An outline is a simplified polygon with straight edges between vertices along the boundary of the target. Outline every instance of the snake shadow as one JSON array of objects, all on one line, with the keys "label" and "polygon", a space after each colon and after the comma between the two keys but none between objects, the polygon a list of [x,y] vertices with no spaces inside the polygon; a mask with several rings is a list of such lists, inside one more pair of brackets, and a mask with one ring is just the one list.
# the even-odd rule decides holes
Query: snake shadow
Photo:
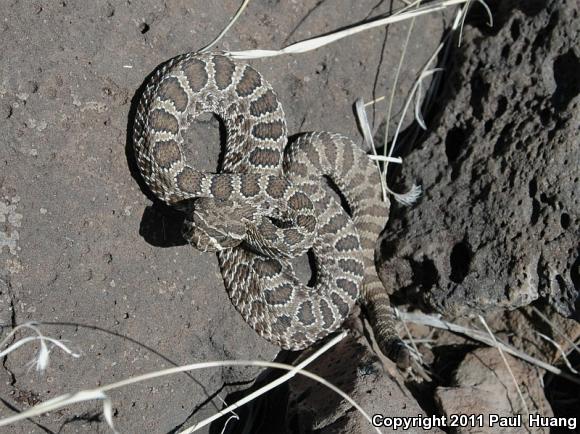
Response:
[{"label": "snake shadow", "polygon": [[164,62],[156,67],[145,79],[141,84],[131,99],[130,107],[127,119],[125,154],[128,168],[133,178],[139,187],[142,193],[152,201],[152,204],[145,208],[140,224],[139,233],[149,244],[159,247],[168,247],[188,244],[181,235],[181,228],[184,218],[183,214],[178,212],[157,199],[148,187],[140,173],[137,163],[133,146],[135,121],[139,102],[145,91],[148,84],[154,76],[167,62]]},{"label": "snake shadow", "polygon": [[[166,204],[157,198],[148,187],[139,170],[135,156],[134,141],[134,129],[139,103],[148,85],[157,73],[168,64],[169,60],[160,64],[148,74],[134,94],[131,100],[127,121],[125,151],[125,155],[129,171],[143,194],[153,203],[145,208],[143,214],[140,225],[139,232],[146,242],[155,247],[171,247],[184,245],[188,242],[182,237],[181,230],[185,217],[184,213]],[[225,126],[219,117],[213,116],[218,120],[219,130],[220,153],[217,158],[217,168],[221,167],[225,152],[225,145],[227,136]],[[208,124],[209,122],[201,120],[193,124]]]}]

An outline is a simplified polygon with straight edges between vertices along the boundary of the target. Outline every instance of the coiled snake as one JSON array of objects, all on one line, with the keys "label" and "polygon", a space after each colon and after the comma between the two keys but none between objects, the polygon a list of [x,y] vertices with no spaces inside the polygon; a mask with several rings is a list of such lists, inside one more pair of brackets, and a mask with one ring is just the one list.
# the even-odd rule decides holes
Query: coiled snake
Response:
[{"label": "coiled snake", "polygon": [[[304,348],[339,328],[350,314],[357,300],[366,309],[381,350],[402,366],[408,365],[409,354],[396,334],[390,314],[388,296],[376,274],[374,259],[375,243],[388,218],[389,204],[381,200],[379,174],[365,153],[350,140],[337,134],[323,133],[306,133],[286,148],[287,132],[283,110],[273,90],[258,72],[248,65],[236,62],[224,55],[188,53],[169,60],[157,70],[147,84],[139,103],[134,124],[134,148],[138,167],[147,185],[159,199],[188,213],[183,236],[201,250],[217,252],[225,286],[232,302],[248,324],[266,339],[285,349],[296,350]],[[220,173],[204,173],[190,166],[183,155],[184,132],[198,115],[207,112],[215,113],[224,122],[227,135],[225,153]],[[316,264],[316,281],[313,288],[301,283],[295,276],[289,259],[304,253],[312,248]],[[351,215],[328,193],[323,176],[330,178],[346,198]]]}]

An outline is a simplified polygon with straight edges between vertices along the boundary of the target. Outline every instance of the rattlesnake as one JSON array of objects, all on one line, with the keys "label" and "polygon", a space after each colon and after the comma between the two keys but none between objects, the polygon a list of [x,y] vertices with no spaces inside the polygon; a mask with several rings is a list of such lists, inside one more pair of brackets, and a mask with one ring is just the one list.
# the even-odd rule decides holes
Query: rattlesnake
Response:
[{"label": "rattlesnake", "polygon": [[[390,316],[388,297],[377,276],[374,263],[374,248],[377,237],[387,221],[389,205],[381,200],[379,175],[364,152],[350,140],[337,134],[313,133],[302,135],[286,149],[287,133],[283,110],[273,90],[260,74],[250,66],[216,53],[197,54],[189,53],[171,59],[159,68],[149,80],[138,105],[133,132],[136,161],[146,184],[159,199],[186,212],[184,237],[201,250],[217,252],[225,286],[232,302],[249,325],[265,338],[285,349],[296,350],[304,348],[339,328],[350,314],[356,301],[360,300],[367,311],[382,351],[403,366],[408,364],[408,352],[396,334]],[[184,133],[195,117],[204,112],[214,113],[223,120],[227,134],[226,148],[220,174],[204,173],[188,165],[183,154]],[[289,259],[306,253],[310,247],[314,253],[317,274],[314,287],[307,287],[295,277]],[[352,218],[324,187],[323,175],[331,179],[348,201]]]}]

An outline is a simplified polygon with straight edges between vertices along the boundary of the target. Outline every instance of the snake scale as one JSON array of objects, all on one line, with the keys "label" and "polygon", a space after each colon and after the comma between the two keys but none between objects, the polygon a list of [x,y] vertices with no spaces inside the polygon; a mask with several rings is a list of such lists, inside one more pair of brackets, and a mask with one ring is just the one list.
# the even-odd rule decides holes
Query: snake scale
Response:
[{"label": "snake scale", "polygon": [[[377,276],[374,261],[375,243],[388,218],[389,204],[381,200],[379,174],[367,155],[347,137],[324,132],[304,134],[287,147],[287,130],[283,110],[272,88],[254,68],[217,53],[188,53],[169,60],[155,71],[147,83],[137,108],[133,136],[137,165],[148,187],[160,200],[185,212],[184,237],[202,251],[216,251],[226,289],[232,302],[248,324],[261,336],[284,349],[295,350],[303,349],[340,328],[358,300],[367,312],[381,351],[402,366],[408,365],[409,353],[395,332],[387,294]],[[224,123],[227,137],[221,172],[205,173],[188,164],[184,155],[184,133],[198,115],[209,112],[217,115]],[[310,249],[315,257],[316,279],[312,288],[296,279],[289,259],[303,254]],[[330,178],[346,199],[351,215],[329,193],[323,177]]]}]

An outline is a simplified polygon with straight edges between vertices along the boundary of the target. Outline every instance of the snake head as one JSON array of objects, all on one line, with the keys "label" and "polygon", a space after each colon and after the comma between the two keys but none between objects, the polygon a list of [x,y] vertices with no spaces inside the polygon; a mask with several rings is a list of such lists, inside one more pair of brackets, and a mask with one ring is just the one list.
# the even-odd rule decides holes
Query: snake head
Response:
[{"label": "snake head", "polygon": [[264,256],[290,258],[301,255],[312,246],[315,234],[316,219],[296,218],[300,215],[285,204],[273,207],[268,200],[240,203],[240,201],[224,200],[213,198],[198,198],[184,201],[176,204],[177,208],[185,212],[186,216],[182,232],[184,238],[197,249],[206,252],[214,252],[236,247],[243,243],[244,247]]},{"label": "snake head", "polygon": [[183,236],[186,240],[200,251],[209,252],[221,251],[235,247],[242,243],[247,238],[247,216],[251,211],[242,206],[230,202],[212,198],[200,198],[193,200],[188,200],[179,204],[178,208],[186,213],[186,217],[182,231]]}]

